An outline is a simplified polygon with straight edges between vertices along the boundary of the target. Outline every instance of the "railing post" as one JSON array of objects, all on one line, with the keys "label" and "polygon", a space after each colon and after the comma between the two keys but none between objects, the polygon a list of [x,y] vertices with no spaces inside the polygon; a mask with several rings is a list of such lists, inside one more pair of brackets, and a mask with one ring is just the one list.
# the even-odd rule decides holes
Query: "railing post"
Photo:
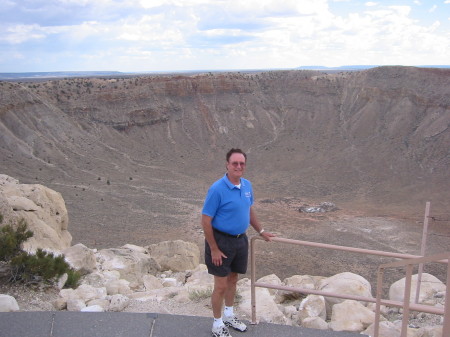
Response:
[{"label": "railing post", "polygon": [[411,286],[412,275],[413,269],[413,265],[409,263],[406,267],[405,286],[403,304],[403,315],[402,324],[401,337],[407,337],[407,329],[409,321],[410,306]]},{"label": "railing post", "polygon": [[[425,256],[426,252],[427,239],[428,233],[428,226],[430,210],[430,202],[426,202],[425,213],[424,217],[423,230],[421,248],[421,256]],[[420,291],[422,277],[423,267],[423,263],[420,263],[418,269],[418,277],[417,281],[416,290],[415,303],[418,304]]]},{"label": "railing post", "polygon": [[382,292],[383,286],[384,270],[385,269],[380,267],[378,271],[377,279],[377,283],[376,304],[375,318],[374,325],[374,337],[378,337],[379,335],[379,331],[381,304]]},{"label": "railing post", "polygon": [[443,328],[442,337],[446,336],[450,336],[450,256],[447,262],[447,275],[446,284],[447,282],[446,291],[444,309],[444,315]]},{"label": "railing post", "polygon": [[255,251],[256,239],[252,238],[251,241],[250,245],[251,273],[251,307],[252,305],[251,311],[252,315],[251,320],[251,324],[257,324],[256,317],[256,291],[255,287],[256,277],[256,270]]}]

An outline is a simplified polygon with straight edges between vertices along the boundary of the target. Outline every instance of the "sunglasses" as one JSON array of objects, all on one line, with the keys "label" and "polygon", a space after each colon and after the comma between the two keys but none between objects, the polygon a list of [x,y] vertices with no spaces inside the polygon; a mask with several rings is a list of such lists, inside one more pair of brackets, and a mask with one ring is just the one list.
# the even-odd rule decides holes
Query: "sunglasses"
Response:
[{"label": "sunglasses", "polygon": [[246,163],[244,162],[231,162],[230,164],[234,167],[238,167],[240,165],[241,167],[245,167]]}]

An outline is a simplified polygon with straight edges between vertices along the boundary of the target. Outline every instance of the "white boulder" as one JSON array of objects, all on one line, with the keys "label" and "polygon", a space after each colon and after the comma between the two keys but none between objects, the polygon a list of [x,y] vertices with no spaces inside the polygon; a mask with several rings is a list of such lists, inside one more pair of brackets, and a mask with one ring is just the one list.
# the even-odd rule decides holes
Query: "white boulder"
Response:
[{"label": "white boulder", "polygon": [[121,276],[119,271],[115,270],[107,270],[99,271],[97,270],[83,277],[82,282],[83,284],[87,284],[91,285],[95,287],[106,287],[106,285],[110,282],[115,280],[119,280]]},{"label": "white boulder", "polygon": [[67,300],[67,310],[70,311],[80,311],[84,308],[86,307],[85,301],[79,298],[74,298],[76,299],[71,299]]},{"label": "white boulder", "polygon": [[96,269],[96,260],[94,252],[90,249],[84,245],[80,243],[65,249],[63,252],[65,259],[70,266],[84,275],[91,273]]},{"label": "white boulder", "polygon": [[[316,283],[313,277],[306,275],[295,275],[288,278],[284,279],[283,284],[290,287],[297,288],[301,288],[305,289],[312,290],[316,288]],[[302,296],[299,292],[280,290],[276,293],[276,297],[275,299],[277,303],[282,303],[287,300],[298,298]]]},{"label": "white boulder", "polygon": [[202,264],[200,264],[193,270],[188,273],[188,278],[187,276],[186,284],[190,286],[195,285],[203,285],[212,286],[214,283],[214,276],[208,273],[208,271],[206,265]]},{"label": "white boulder", "polygon": [[176,287],[177,285],[177,279],[175,278],[164,278],[162,281],[162,285],[165,287]]},{"label": "white boulder", "polygon": [[39,209],[37,205],[31,200],[27,198],[20,196],[12,196],[7,198],[9,204],[13,209],[15,211],[22,211],[33,212],[38,210]]},{"label": "white boulder", "polygon": [[23,244],[24,250],[33,253],[39,248],[45,249],[47,251],[60,252],[70,246],[72,238],[68,230],[68,214],[64,200],[60,193],[39,184],[20,184],[17,180],[5,175],[0,175],[0,211],[4,215],[7,222],[16,223],[19,219],[23,218],[34,235]]},{"label": "white boulder", "polygon": [[100,306],[103,310],[104,311],[108,311],[110,303],[110,302],[107,298],[105,299],[96,299],[86,302],[86,304],[88,307],[91,306]]},{"label": "white boulder", "polygon": [[[400,335],[401,329],[397,327],[394,323],[387,321],[381,321],[379,327],[379,337],[399,337]],[[361,334],[364,334],[370,336],[374,336],[374,324],[370,324],[368,328],[361,332]]]},{"label": "white boulder", "polygon": [[[267,275],[257,280],[257,282],[265,283],[277,286],[283,285],[281,280],[278,276],[274,274],[269,274],[271,275]],[[269,291],[271,295],[275,295],[279,292],[277,291],[279,290],[275,289],[268,288]]]},{"label": "white boulder", "polygon": [[118,312],[122,311],[129,305],[130,301],[130,300],[127,296],[119,294],[116,294],[111,297],[109,308],[109,311]]},{"label": "white boulder", "polygon": [[154,289],[160,289],[164,287],[160,280],[156,276],[148,274],[143,276],[143,282],[145,290],[148,291]]},{"label": "white boulder", "polygon": [[187,242],[180,240],[173,241],[164,241],[157,244],[153,244],[146,247],[149,253],[159,264],[163,270],[171,270],[177,272],[195,269],[199,265],[200,257],[200,251],[198,246],[191,242]]},{"label": "white boulder", "polygon": [[327,322],[323,319],[319,317],[308,317],[303,320],[302,325],[303,327],[308,328],[322,330],[328,330],[329,327]]},{"label": "white boulder", "polygon": [[18,304],[15,298],[9,295],[4,294],[0,294],[0,312],[10,312],[19,311],[20,309]]},{"label": "white boulder", "polygon": [[95,299],[103,299],[107,297],[107,293],[106,288],[102,287],[103,288],[97,288],[86,284],[82,284],[75,290],[77,297],[81,299],[85,302]]},{"label": "white boulder", "polygon": [[103,307],[99,305],[93,305],[85,307],[80,310],[82,312],[103,312],[105,311]]},{"label": "white boulder", "polygon": [[[290,322],[287,318],[279,308],[275,302],[273,297],[270,293],[267,288],[256,288],[257,318],[262,322],[272,323],[279,324],[287,324]],[[242,299],[238,305],[238,309],[244,313],[249,317],[251,317],[251,290],[247,288],[240,292]]]},{"label": "white boulder", "polygon": [[[371,285],[366,279],[359,275],[352,273],[348,272],[344,272],[319,281],[319,289],[325,292],[337,293],[339,294],[354,295],[364,297],[372,298],[371,289]],[[327,303],[327,312],[334,304],[343,302],[345,299],[333,297],[326,296],[325,299]],[[365,306],[366,302],[363,303]]]},{"label": "white boulder", "polygon": [[97,255],[101,270],[114,270],[120,272],[120,278],[124,279],[130,282],[130,288],[133,289],[143,286],[142,277],[147,274],[154,274],[160,270],[161,268],[154,258],[144,253],[126,248],[112,248],[110,249],[104,249],[99,251]]},{"label": "white boulder", "polygon": [[427,327],[423,328],[423,336],[421,337],[442,337],[443,335],[443,326],[436,326],[432,327]]},{"label": "white boulder", "polygon": [[301,301],[298,312],[298,316],[301,324],[303,325],[304,320],[308,318],[314,317],[318,317],[325,321],[326,319],[326,305],[324,297],[319,295],[313,295],[309,295]]},{"label": "white boulder", "polygon": [[110,280],[112,281],[106,283],[105,285],[106,291],[108,295],[113,295],[120,294],[127,295],[131,293],[132,293],[132,291],[129,286],[130,282],[126,280],[122,279],[117,279],[119,280]]},{"label": "white boulder", "polygon": [[375,313],[363,305],[359,302],[351,300],[345,300],[345,301],[334,305],[332,309],[331,321],[329,325],[333,331],[349,331],[358,332],[363,330],[373,323],[375,319]]},{"label": "white boulder", "polygon": [[[438,299],[440,293],[445,292],[446,288],[445,284],[433,275],[426,273],[422,273],[421,284],[419,295],[419,303],[434,305],[438,302],[437,297]],[[396,301],[403,301],[404,297],[405,281],[405,277],[391,284],[389,291],[389,299]],[[411,289],[410,300],[411,302],[415,301],[417,291],[417,287],[418,275],[412,275],[411,284]]]},{"label": "white boulder", "polygon": [[67,300],[72,299],[80,299],[78,293],[73,289],[70,288],[66,289],[61,289],[59,293],[59,295],[67,301]]}]

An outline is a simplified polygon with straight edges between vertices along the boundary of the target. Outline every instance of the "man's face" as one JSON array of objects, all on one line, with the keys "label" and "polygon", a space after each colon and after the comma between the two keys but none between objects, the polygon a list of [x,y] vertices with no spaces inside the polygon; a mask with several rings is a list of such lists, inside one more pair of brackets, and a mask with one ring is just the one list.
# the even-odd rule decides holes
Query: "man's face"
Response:
[{"label": "man's face", "polygon": [[245,166],[246,162],[244,155],[240,153],[234,153],[230,156],[229,160],[226,165],[228,176],[231,180],[238,180],[242,177],[245,170]]}]

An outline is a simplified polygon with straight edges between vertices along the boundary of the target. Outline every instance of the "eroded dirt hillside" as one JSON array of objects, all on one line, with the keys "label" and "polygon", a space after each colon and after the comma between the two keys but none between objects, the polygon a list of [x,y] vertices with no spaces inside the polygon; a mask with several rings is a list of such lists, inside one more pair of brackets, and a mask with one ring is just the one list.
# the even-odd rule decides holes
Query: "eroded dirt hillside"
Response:
[{"label": "eroded dirt hillside", "polygon": [[[431,201],[436,212],[446,212],[450,195],[450,130],[450,70],[403,67],[381,67],[365,71],[330,74],[310,71],[281,71],[253,73],[211,73],[188,75],[58,79],[35,82],[0,82],[0,172],[15,177],[23,183],[40,183],[61,192],[67,204],[74,243],[82,242],[91,247],[108,247],[131,243],[141,245],[177,237],[200,241],[199,212],[208,186],[224,172],[224,154],[230,147],[239,147],[249,153],[247,177],[253,181],[257,198],[277,202],[292,198],[305,203],[332,201],[343,209],[363,211],[368,216],[400,216],[412,218],[414,223],[422,217],[425,201]],[[308,222],[300,219],[296,226],[296,212],[276,229],[287,234],[307,232]],[[274,222],[286,216],[284,209],[260,204],[262,220]],[[323,232],[317,231],[319,239],[327,236],[325,228]]]}]

